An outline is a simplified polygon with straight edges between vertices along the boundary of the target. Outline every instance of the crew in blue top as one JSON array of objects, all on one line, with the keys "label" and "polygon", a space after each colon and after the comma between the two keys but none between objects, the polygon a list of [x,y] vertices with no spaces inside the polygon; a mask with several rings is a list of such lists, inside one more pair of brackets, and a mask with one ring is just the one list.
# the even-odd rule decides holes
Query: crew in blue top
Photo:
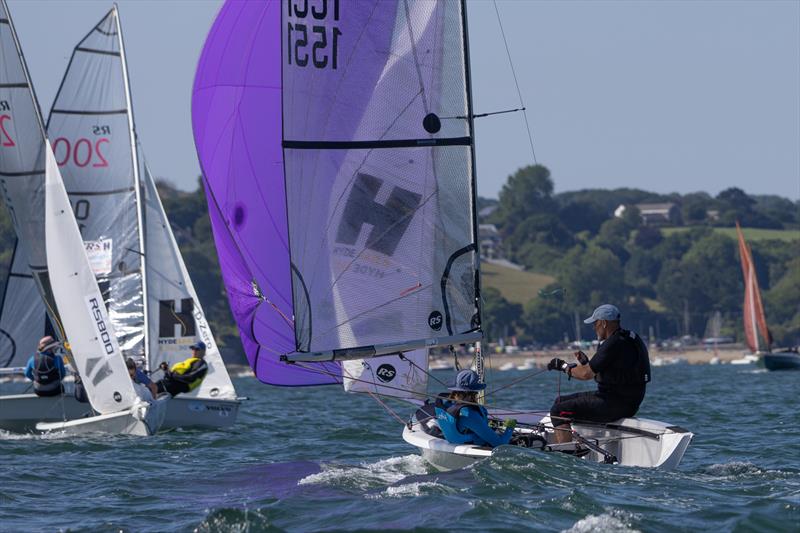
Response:
[{"label": "crew in blue top", "polygon": [[481,383],[478,374],[471,370],[463,370],[457,375],[455,385],[448,388],[451,392],[448,399],[437,401],[435,409],[438,424],[447,441],[456,444],[470,444],[493,447],[509,443],[513,434],[513,423],[507,423],[505,431],[501,434],[496,433],[489,425],[488,413],[485,408],[477,403],[477,394],[486,387],[486,383]]},{"label": "crew in blue top", "polygon": [[54,351],[61,345],[51,335],[41,338],[37,346],[37,353],[29,358],[25,371],[25,376],[33,382],[33,388],[36,396],[56,396],[63,393],[62,379],[66,376],[66,371],[62,357]]}]

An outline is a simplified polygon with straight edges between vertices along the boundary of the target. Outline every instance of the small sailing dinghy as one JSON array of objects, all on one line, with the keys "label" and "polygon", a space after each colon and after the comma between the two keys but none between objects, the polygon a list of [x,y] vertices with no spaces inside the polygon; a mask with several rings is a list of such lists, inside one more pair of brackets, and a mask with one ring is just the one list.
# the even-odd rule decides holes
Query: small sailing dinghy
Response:
[{"label": "small sailing dinghy", "polygon": [[[474,150],[465,4],[458,0],[425,1],[393,0],[338,1],[226,1],[210,31],[198,64],[192,99],[193,128],[220,262],[230,304],[252,368],[260,380],[271,385],[294,386],[344,383],[348,390],[369,393],[406,425],[381,399],[384,395],[420,403],[427,397],[427,349],[478,342],[482,339]],[[585,430],[596,441],[603,435],[622,441],[615,450],[623,464],[675,466],[692,436],[674,427],[677,443],[673,443],[664,424],[634,419],[621,428],[611,425]],[[412,420],[402,436],[439,467],[459,467],[493,453],[467,446],[451,446],[442,438],[426,433]],[[638,448],[628,443],[637,439],[652,439]],[[500,418],[511,415],[506,411],[494,413]]]},{"label": "small sailing dinghy", "polygon": [[199,339],[205,343],[208,372],[202,383],[193,391],[176,396],[169,404],[164,427],[227,427],[235,424],[240,403],[184,263],[159,197],[154,180],[146,164],[136,131],[122,27],[118,11],[115,5],[75,47],[50,113],[47,130],[92,263],[125,356],[132,357],[157,377],[159,364],[165,362],[171,365],[190,356],[189,346]]},{"label": "small sailing dinghy", "polygon": [[[0,75],[0,99],[6,112],[3,122],[8,138],[1,149],[0,170],[5,202],[11,213],[18,239],[26,243],[28,267],[59,335],[64,341],[73,364],[82,377],[92,410],[89,416],[71,421],[41,421],[35,425],[39,431],[59,430],[74,434],[96,432],[152,435],[163,421],[167,399],[145,401],[138,396],[130,379],[111,322],[89,262],[53,153],[45,136],[40,113],[6,4],[0,3],[0,44],[4,67]],[[30,406],[33,395],[16,395],[0,399],[4,411],[14,413],[16,405]]]},{"label": "small sailing dinghy", "polygon": [[743,318],[746,343],[753,353],[750,357],[756,360],[762,359],[765,367],[769,370],[800,370],[800,355],[795,347],[794,351],[788,349],[772,352],[772,337],[767,325],[766,318],[761,298],[761,294],[751,250],[737,221],[736,225],[740,257],[745,287],[743,309]]}]

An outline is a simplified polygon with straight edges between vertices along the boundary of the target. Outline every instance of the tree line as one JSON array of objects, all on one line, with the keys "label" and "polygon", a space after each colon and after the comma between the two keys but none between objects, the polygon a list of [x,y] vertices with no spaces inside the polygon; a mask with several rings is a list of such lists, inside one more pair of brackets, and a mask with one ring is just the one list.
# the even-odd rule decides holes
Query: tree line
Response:
[{"label": "tree line", "polygon": [[[609,301],[621,307],[626,324],[646,335],[652,333],[660,339],[685,335],[704,336],[709,318],[719,312],[723,319],[721,334],[742,339],[743,282],[737,244],[730,231],[718,231],[739,221],[744,228],[800,229],[800,203],[776,196],[751,196],[737,188],[728,188],[714,197],[706,193],[664,195],[636,189],[584,190],[554,194],[554,182],[547,167],[538,165],[523,167],[509,177],[497,200],[481,199],[483,222],[497,225],[506,257],[532,271],[551,274],[557,280],[524,306],[505,301],[497,290],[484,289],[484,314],[490,322],[489,333],[493,338],[510,329],[527,341],[548,344],[578,337],[576,318],[587,317],[595,306]],[[769,325],[778,344],[798,344],[800,336],[800,240],[750,240]],[[635,204],[672,202],[679,211],[678,224],[690,226],[680,231],[668,231],[645,224]],[[627,206],[621,214],[613,215],[619,205]]]},{"label": "tree line", "polygon": [[[506,335],[516,335],[520,342],[547,345],[589,334],[588,327],[579,332],[579,321],[600,303],[611,302],[621,307],[626,325],[647,335],[652,331],[659,339],[688,334],[702,336],[708,319],[718,310],[724,319],[721,334],[742,338],[743,284],[736,240],[715,228],[731,226],[737,219],[746,227],[800,229],[800,204],[777,196],[749,196],[739,189],[729,189],[713,197],[705,193],[663,195],[636,189],[592,189],[555,194],[553,180],[547,167],[536,165],[522,168],[509,177],[497,200],[479,198],[479,210],[493,206],[494,210],[480,221],[495,224],[501,233],[503,254],[531,271],[549,274],[556,280],[524,305],[508,302],[496,289],[486,288],[482,291],[484,328],[491,341]],[[227,360],[242,359],[243,354],[236,327],[231,316],[220,271],[202,184],[193,191],[182,191],[162,181],[157,187],[202,305]],[[784,345],[800,343],[800,240],[753,240],[751,244],[769,324],[776,342]],[[669,233],[645,224],[635,208],[626,209],[620,218],[612,214],[619,205],[666,201],[678,204],[684,222],[693,225],[689,230]],[[0,209],[0,268],[7,273],[15,236],[7,211]],[[711,221],[706,214],[713,208],[719,215]]]}]

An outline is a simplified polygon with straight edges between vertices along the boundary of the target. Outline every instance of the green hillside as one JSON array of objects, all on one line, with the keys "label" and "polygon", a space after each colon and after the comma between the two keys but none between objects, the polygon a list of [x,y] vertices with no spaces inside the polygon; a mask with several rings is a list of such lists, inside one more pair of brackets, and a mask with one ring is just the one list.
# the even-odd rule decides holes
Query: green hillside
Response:
[{"label": "green hillside", "polygon": [[555,281],[554,277],[544,274],[522,271],[491,263],[483,262],[481,266],[482,280],[482,286],[496,288],[506,300],[523,305],[536,297],[541,289]]},{"label": "green hillside", "polygon": [[[787,229],[742,228],[746,240],[750,241],[769,240],[776,240],[787,241],[800,240],[800,230]],[[737,238],[735,227],[714,227],[713,231],[727,236],[733,238]],[[666,236],[680,232],[686,232],[692,229],[692,227],[670,227],[666,228],[661,228],[661,232]]]}]

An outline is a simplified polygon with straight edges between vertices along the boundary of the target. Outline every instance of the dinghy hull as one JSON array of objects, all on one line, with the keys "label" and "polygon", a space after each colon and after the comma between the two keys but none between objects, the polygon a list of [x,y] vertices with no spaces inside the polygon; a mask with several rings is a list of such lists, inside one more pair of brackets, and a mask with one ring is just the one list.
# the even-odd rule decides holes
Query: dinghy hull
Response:
[{"label": "dinghy hull", "polygon": [[55,422],[78,419],[93,413],[91,406],[86,403],[80,403],[71,395],[63,395],[51,397],[40,397],[33,394],[12,395],[0,396],[0,429],[19,433],[36,431],[36,424],[40,422]]},{"label": "dinghy hull", "polygon": [[220,399],[185,397],[179,395],[173,398],[168,404],[162,430],[178,428],[208,428],[213,429],[230,427],[236,423],[241,402],[237,399]]},{"label": "dinghy hull", "polygon": [[776,352],[774,353],[768,353],[763,355],[763,362],[765,367],[769,370],[800,370],[800,354],[793,352]]},{"label": "dinghy hull", "polygon": [[83,435],[95,433],[112,434],[121,434],[139,436],[152,436],[162,427],[170,397],[162,397],[149,403],[137,401],[131,408],[110,414],[92,416],[61,422],[47,423],[43,422],[36,424],[36,430],[46,432],[57,432],[69,435]]},{"label": "dinghy hull", "polygon": [[[575,424],[574,429],[583,437],[591,442],[597,442],[599,446],[617,458],[620,465],[668,469],[673,469],[678,466],[694,434],[682,428],[647,419],[626,418],[607,425],[590,426]],[[410,428],[406,427],[403,433],[404,440],[419,449],[424,459],[437,469],[444,471],[462,468],[492,455],[492,449],[469,445],[456,445],[424,432],[417,423]],[[604,456],[596,451],[592,451],[584,458],[598,462],[604,462]],[[553,444],[553,431],[548,429],[546,436],[549,444]],[[549,417],[544,417],[542,423],[549,426]]]}]

